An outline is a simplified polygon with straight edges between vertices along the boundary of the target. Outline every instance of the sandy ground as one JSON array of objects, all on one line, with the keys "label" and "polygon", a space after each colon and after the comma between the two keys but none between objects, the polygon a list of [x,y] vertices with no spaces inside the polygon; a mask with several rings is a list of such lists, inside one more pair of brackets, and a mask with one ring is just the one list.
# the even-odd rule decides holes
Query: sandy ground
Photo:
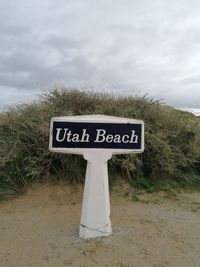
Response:
[{"label": "sandy ground", "polygon": [[119,188],[112,193],[111,200],[111,219],[113,230],[113,236],[95,239],[83,240],[79,239],[78,234],[83,190],[81,186],[56,185],[38,185],[28,190],[26,194],[17,198],[0,203],[0,266],[4,267],[51,266],[55,267],[68,266],[128,266],[147,267],[176,266],[187,267],[200,266],[200,193],[184,193],[173,196],[163,193],[132,195],[126,192],[126,199],[122,196],[125,192]]}]

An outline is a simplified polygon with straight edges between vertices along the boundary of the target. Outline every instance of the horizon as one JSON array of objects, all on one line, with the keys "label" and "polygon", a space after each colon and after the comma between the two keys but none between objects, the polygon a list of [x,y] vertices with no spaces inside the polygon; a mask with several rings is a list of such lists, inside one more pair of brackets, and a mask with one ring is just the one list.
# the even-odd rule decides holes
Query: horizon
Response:
[{"label": "horizon", "polygon": [[[14,106],[26,104],[28,104],[35,101],[37,102],[39,101],[41,96],[45,94],[45,93],[49,91],[42,91],[44,92],[40,92],[34,96],[34,99],[32,96],[28,99],[23,101],[18,101],[11,103],[8,105],[6,105],[0,106],[0,112],[5,112],[10,108]],[[147,96],[155,100],[157,100],[164,104],[165,105],[170,106],[175,109],[184,111],[189,112],[190,112],[196,116],[200,117],[200,108],[198,107],[192,107],[194,108],[188,107],[178,107],[171,105],[167,104],[169,103],[164,102],[162,98],[151,97],[148,93]],[[121,91],[120,93],[119,90],[117,94],[116,90],[114,93],[112,90],[107,91],[104,89],[103,89],[103,93],[105,93],[112,94],[116,96],[120,96],[120,95],[124,96],[124,93],[123,95]],[[127,94],[127,96],[138,97],[146,95],[146,94],[134,94],[136,95]],[[83,89],[84,91],[88,92],[93,91],[95,92],[95,90],[91,89],[89,90],[88,88],[87,90]],[[101,90],[96,91],[97,92],[102,92]],[[79,88],[75,88],[73,89],[77,89]],[[67,86],[66,89],[68,89]],[[73,88],[68,88],[71,89]],[[78,89],[81,90],[82,90],[82,89]],[[57,87],[56,89],[58,89]]]}]

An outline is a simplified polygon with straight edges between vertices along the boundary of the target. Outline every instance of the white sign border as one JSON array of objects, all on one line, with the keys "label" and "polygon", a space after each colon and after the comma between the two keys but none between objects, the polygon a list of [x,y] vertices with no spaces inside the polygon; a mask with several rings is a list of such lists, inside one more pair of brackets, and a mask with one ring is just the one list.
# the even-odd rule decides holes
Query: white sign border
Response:
[{"label": "white sign border", "polygon": [[[141,120],[132,119],[128,118],[121,117],[117,117],[106,115],[98,115],[94,114],[96,115],[82,115],[70,116],[54,117],[51,119],[50,128],[49,149],[50,151],[59,153],[74,154],[82,155],[89,152],[98,150],[99,152],[110,151],[113,155],[120,154],[142,153],[144,150],[144,122]],[[141,135],[141,149],[127,149],[97,148],[53,148],[52,146],[52,142],[53,134],[52,136],[53,128],[53,122],[57,122],[56,121],[70,122],[91,123],[119,123],[124,124],[128,123],[135,124],[141,124],[142,126]]]}]

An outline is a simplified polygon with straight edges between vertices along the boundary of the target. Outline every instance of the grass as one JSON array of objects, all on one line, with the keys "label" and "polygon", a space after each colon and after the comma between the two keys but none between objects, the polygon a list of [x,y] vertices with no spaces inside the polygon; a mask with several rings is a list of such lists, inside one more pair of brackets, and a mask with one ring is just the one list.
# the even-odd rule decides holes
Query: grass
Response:
[{"label": "grass", "polygon": [[114,96],[109,94],[105,94],[81,91],[77,89],[72,89],[62,88],[53,90],[41,96],[40,100],[31,103],[11,107],[8,111],[0,113],[0,199],[22,193],[24,187],[32,183],[54,180],[63,180],[72,183],[83,183],[86,165],[86,163],[81,156],[58,154],[60,153],[51,153],[48,149],[50,119],[55,116],[61,116],[91,114],[102,114],[140,119],[144,120],[145,124],[145,152],[142,154],[134,154],[113,156],[109,163],[109,171],[110,183],[117,183],[119,178],[126,180],[135,188],[144,189],[149,192],[157,190],[169,190],[169,188],[200,188],[200,119],[189,113],[177,110],[147,96],[140,97],[124,96]]}]

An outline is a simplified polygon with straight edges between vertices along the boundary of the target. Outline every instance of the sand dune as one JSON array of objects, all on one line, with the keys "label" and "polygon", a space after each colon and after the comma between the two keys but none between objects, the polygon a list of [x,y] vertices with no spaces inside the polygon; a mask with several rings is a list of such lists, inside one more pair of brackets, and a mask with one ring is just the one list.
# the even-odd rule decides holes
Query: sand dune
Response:
[{"label": "sand dune", "polygon": [[4,267],[51,266],[135,266],[139,267],[142,266],[154,267],[163,266],[200,266],[200,193],[185,193],[170,197],[164,193],[144,194],[139,195],[140,201],[132,201],[121,196],[123,190],[114,190],[111,199],[111,218],[113,230],[113,236],[89,240],[81,240],[78,236],[78,230],[80,218],[82,195],[83,190],[81,186],[54,185],[39,185],[32,188],[23,196],[7,201],[0,203],[0,266]]}]

